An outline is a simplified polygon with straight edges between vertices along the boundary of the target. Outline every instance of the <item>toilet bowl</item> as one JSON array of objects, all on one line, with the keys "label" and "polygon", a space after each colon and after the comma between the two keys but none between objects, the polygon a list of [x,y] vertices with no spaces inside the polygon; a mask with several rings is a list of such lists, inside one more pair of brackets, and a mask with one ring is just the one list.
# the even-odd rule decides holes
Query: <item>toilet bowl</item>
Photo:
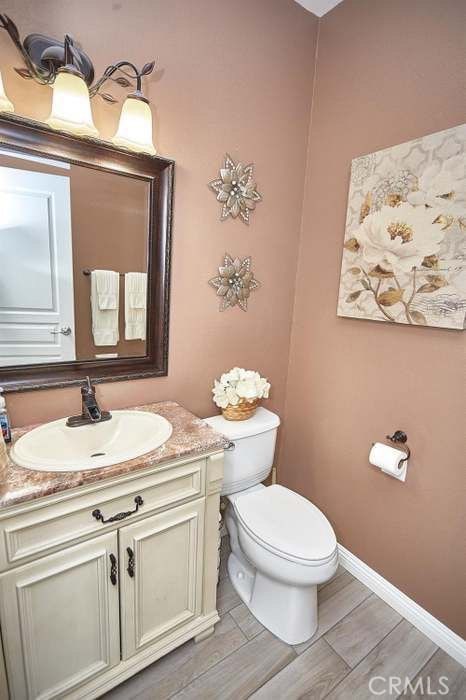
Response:
[{"label": "toilet bowl", "polygon": [[337,569],[338,559],[336,538],[330,524],[322,513],[311,503],[297,494],[279,485],[256,488],[229,497],[230,504],[227,511],[226,524],[231,540],[231,552],[228,563],[228,572],[234,588],[256,618],[273,633],[288,644],[297,644],[311,639],[317,628],[317,585],[331,578]]},{"label": "toilet bowl", "polygon": [[271,471],[279,417],[260,407],[253,418],[239,424],[225,420],[222,416],[215,416],[205,420],[216,430],[225,434],[232,443],[232,450],[225,453],[224,483],[222,493],[229,499],[224,521],[230,537],[231,552],[227,566],[230,579],[239,596],[258,620],[275,635],[289,644],[298,644],[311,638],[318,627],[317,604],[317,586],[333,577],[339,564],[336,537],[331,525],[323,513],[307,499],[280,485],[265,486],[259,482]]}]

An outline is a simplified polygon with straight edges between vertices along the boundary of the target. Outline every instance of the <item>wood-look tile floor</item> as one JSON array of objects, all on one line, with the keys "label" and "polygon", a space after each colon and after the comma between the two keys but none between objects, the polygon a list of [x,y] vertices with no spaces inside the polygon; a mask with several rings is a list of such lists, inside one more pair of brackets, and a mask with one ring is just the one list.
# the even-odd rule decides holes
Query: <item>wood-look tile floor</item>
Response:
[{"label": "wood-look tile floor", "polygon": [[[222,539],[218,608],[221,620],[216,626],[214,634],[199,644],[190,641],[153,664],[104,696],[105,700],[164,700],[171,698],[178,700],[295,700],[299,698],[339,700],[365,700],[369,698],[425,698],[437,691],[437,696],[460,700],[466,698],[466,672],[462,667],[362,584],[341,567],[333,579],[319,588],[319,629],[309,642],[292,647],[277,639],[256,620],[238,597],[228,578],[226,564],[229,552],[228,537]],[[393,686],[390,694],[387,683],[377,680],[371,693],[369,682],[373,676],[409,679],[414,692]],[[450,691],[445,695],[445,682]]]}]

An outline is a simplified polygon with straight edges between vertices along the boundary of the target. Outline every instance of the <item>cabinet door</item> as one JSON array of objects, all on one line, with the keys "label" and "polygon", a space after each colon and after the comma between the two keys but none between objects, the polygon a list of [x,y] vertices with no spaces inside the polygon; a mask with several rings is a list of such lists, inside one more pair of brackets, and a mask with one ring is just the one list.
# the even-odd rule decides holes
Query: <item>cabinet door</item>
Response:
[{"label": "cabinet door", "polygon": [[119,533],[120,541],[121,590],[122,655],[125,660],[143,647],[156,641],[200,614],[202,598],[202,578],[204,511],[204,499],[170,510],[121,529]]},{"label": "cabinet door", "polygon": [[4,650],[10,691],[12,700],[46,700],[64,696],[74,688],[113,666],[120,661],[118,579],[111,561],[117,562],[117,533],[110,533],[21,567],[0,576],[0,610]]}]

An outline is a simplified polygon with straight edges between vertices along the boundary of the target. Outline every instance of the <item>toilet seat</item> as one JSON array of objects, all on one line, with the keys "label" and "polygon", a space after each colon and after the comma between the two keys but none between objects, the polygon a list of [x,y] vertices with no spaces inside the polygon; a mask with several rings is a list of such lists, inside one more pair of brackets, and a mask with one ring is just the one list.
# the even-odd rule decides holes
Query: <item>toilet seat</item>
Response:
[{"label": "toilet seat", "polygon": [[280,485],[273,485],[268,487],[256,488],[236,497],[232,502],[238,519],[251,538],[277,556],[307,566],[319,566],[328,563],[335,555],[337,544],[334,531],[324,514],[312,503],[298,494]]}]

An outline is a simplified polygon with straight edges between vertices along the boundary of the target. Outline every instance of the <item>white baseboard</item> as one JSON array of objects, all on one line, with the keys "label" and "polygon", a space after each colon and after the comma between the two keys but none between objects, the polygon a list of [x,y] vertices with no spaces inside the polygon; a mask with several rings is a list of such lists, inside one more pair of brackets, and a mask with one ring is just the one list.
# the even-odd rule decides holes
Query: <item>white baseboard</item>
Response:
[{"label": "white baseboard", "polygon": [[405,618],[439,647],[461,664],[466,667],[466,641],[446,626],[375,571],[339,543],[338,547],[341,565]]}]

